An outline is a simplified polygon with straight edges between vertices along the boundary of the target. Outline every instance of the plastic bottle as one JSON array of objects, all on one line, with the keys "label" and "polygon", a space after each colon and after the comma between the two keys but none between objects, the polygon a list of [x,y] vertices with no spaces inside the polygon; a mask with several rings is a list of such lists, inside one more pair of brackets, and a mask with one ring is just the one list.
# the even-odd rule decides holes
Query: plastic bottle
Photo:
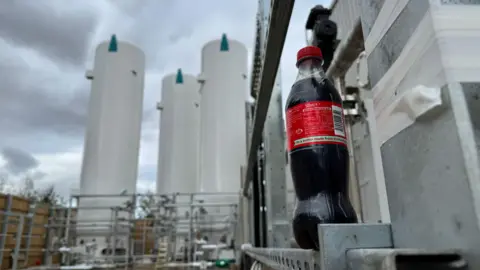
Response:
[{"label": "plastic bottle", "polygon": [[292,222],[295,240],[301,248],[319,250],[318,231],[318,224],[329,223],[357,223],[357,216],[348,197],[348,178],[349,156],[345,131],[345,125],[341,97],[339,93],[331,81],[326,78],[322,65],[322,51],[317,47],[309,46],[300,50],[297,55],[297,66],[299,70],[296,82],[293,85],[286,104],[286,119],[288,151],[290,156],[290,167],[295,191],[297,198]]}]

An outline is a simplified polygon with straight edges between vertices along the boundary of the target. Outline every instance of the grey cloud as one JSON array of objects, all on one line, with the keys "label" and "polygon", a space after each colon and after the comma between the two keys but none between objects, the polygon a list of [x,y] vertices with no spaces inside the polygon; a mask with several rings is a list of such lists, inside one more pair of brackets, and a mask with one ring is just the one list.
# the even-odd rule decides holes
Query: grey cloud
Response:
[{"label": "grey cloud", "polygon": [[[94,13],[81,8],[77,11],[68,10],[69,5],[50,0],[40,3],[29,1],[0,1],[0,47],[2,51],[0,65],[0,125],[3,137],[15,142],[31,138],[23,144],[40,144],[36,139],[47,138],[47,134],[60,134],[65,137],[83,135],[89,95],[89,82],[83,79],[86,54],[89,48],[90,36],[98,23]],[[5,139],[0,144],[5,144]]]},{"label": "grey cloud", "polygon": [[[2,126],[2,133],[7,132],[17,133],[18,132],[27,132],[47,130],[64,134],[77,134],[82,131],[85,122],[89,93],[87,83],[81,83],[77,86],[73,81],[70,89],[62,89],[60,82],[57,82],[57,89],[54,82],[52,85],[48,84],[37,83],[42,80],[42,76],[34,77],[29,74],[35,74],[30,68],[18,66],[13,69],[0,63],[0,80],[2,83],[2,88],[0,92],[0,126]],[[72,93],[70,96],[61,92],[67,90]]]},{"label": "grey cloud", "polygon": [[[203,2],[184,0],[169,1],[147,0],[140,1],[122,0],[78,1],[51,0],[39,1],[0,1],[0,130],[0,146],[22,147],[25,152],[37,154],[59,152],[79,146],[83,140],[89,100],[90,84],[83,77],[86,63],[91,60],[92,53],[97,43],[115,33],[119,39],[131,42],[143,49],[147,57],[147,76],[150,82],[146,83],[142,133],[155,142],[158,138],[158,112],[155,108],[155,102],[159,99],[161,76],[152,77],[152,73],[161,74],[173,72],[180,67],[190,74],[199,74],[201,46],[213,38],[219,38],[224,31],[231,37],[239,40],[249,47],[253,44],[253,34],[256,3],[248,1],[230,1],[214,0]],[[58,193],[69,194],[70,182],[79,180],[68,176],[63,177],[42,174],[41,165],[36,169],[30,169],[29,173],[36,179],[41,179],[35,185],[40,188],[55,183]],[[2,39],[23,50],[2,50]],[[154,179],[156,175],[147,173],[148,169],[141,167],[141,173],[145,178]],[[61,11],[66,6],[73,6],[66,12]],[[29,55],[33,51],[35,60]]]},{"label": "grey cloud", "polygon": [[[146,0],[142,2],[141,8],[137,7],[134,11],[126,11],[133,20],[132,24],[127,27],[119,38],[129,40],[141,47],[148,56],[147,69],[163,71],[174,63],[176,69],[179,63],[183,64],[185,55],[188,54],[187,58],[198,57],[203,44],[213,38],[220,37],[223,32],[229,29],[237,32],[248,33],[249,37],[253,30],[256,5],[246,1],[232,1],[212,0],[207,3],[186,0],[167,1]],[[211,24],[212,21],[224,21],[223,18],[229,20],[227,24]],[[218,29],[217,36],[210,36],[209,32],[213,28]],[[236,26],[233,30],[228,23]],[[254,41],[251,37],[252,42],[246,43],[249,45]],[[245,21],[246,16],[250,21]],[[234,38],[239,38],[237,34]],[[189,51],[184,51],[187,47]]]},{"label": "grey cloud", "polygon": [[10,173],[16,175],[26,172],[37,167],[39,164],[38,160],[30,154],[20,149],[8,147],[2,148],[1,154],[6,162],[5,169]]},{"label": "grey cloud", "polygon": [[[60,93],[56,94],[48,93],[41,85],[34,89],[7,88],[2,92],[0,90],[0,100],[7,100],[3,97],[9,95],[8,103],[0,107],[0,126],[6,127],[4,134],[7,133],[16,133],[27,132],[34,136],[37,133],[46,132],[55,133],[59,135],[79,137],[84,135],[84,130],[88,115],[88,108],[90,87],[87,83],[76,87],[71,96]],[[143,114],[143,121],[147,123],[153,120],[158,112],[153,105],[146,108]],[[8,85],[8,80],[3,80],[4,85]],[[0,81],[2,78],[0,72]]]},{"label": "grey cloud", "polygon": [[[65,85],[59,81],[56,85],[37,83],[42,80],[42,75],[37,73],[37,78],[28,75],[28,68],[20,65],[14,68],[6,67],[0,63],[0,79],[2,86],[0,93],[0,127],[2,127],[2,136],[14,137],[27,135],[38,138],[42,134],[46,134],[63,136],[62,140],[72,137],[79,139],[84,136],[84,130],[88,115],[88,108],[90,89],[90,82],[82,78],[83,72],[73,72],[79,79]],[[146,105],[143,118],[144,123],[148,123],[155,119],[158,112],[155,108],[156,103],[152,102],[151,106]],[[43,142],[51,147],[51,142]],[[39,140],[31,142],[38,144]],[[28,83],[22,83],[25,79]]]},{"label": "grey cloud", "polygon": [[40,171],[36,170],[38,171],[35,171],[30,175],[31,179],[36,180],[40,180],[46,177],[48,175],[44,172]]},{"label": "grey cloud", "polygon": [[[139,1],[123,0],[109,0],[108,2],[117,8],[121,11],[126,15],[131,17],[135,17],[141,13],[145,8],[149,6],[154,2],[156,2],[156,0],[144,0],[140,2]],[[171,5],[171,1],[164,1],[164,3],[162,3],[164,8],[162,10],[168,9]],[[157,10],[156,12],[162,12],[161,10]]]},{"label": "grey cloud", "polygon": [[94,13],[90,12],[69,13],[57,12],[50,6],[45,5],[43,0],[41,5],[36,1],[0,1],[0,34],[3,38],[11,40],[17,44],[36,49],[43,54],[55,59],[77,65],[83,64],[87,54],[86,48],[97,21]]}]

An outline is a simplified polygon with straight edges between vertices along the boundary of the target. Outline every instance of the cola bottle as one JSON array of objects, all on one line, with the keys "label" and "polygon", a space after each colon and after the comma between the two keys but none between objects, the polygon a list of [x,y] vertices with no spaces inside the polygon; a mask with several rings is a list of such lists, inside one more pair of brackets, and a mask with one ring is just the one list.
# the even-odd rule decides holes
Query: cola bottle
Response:
[{"label": "cola bottle", "polygon": [[290,158],[290,166],[295,192],[297,197],[292,224],[296,242],[302,249],[319,249],[318,232],[318,224],[333,223],[357,223],[357,216],[348,197],[348,179],[349,157],[341,96],[331,81],[326,78],[322,65],[322,52],[318,47],[309,46],[300,50],[297,55],[297,66],[299,71],[296,81],[293,85],[286,104],[286,119],[288,151]]}]

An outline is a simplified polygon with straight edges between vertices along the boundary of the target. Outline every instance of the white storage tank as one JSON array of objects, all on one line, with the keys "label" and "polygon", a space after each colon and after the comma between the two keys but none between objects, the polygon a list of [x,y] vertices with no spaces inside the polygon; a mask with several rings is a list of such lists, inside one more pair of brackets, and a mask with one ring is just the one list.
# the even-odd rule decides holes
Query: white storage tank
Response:
[{"label": "white storage tank", "polygon": [[[114,34],[110,40],[102,43],[96,49],[93,71],[87,71],[86,77],[92,81],[88,119],[86,131],[83,160],[81,172],[80,189],[80,194],[103,195],[111,195],[132,194],[136,192],[136,188],[142,115],[144,81],[145,55],[140,49],[131,44],[117,41]],[[111,226],[110,222],[113,212],[110,207],[125,205],[132,200],[127,196],[117,197],[80,198],[77,224],[77,241],[85,243],[96,241],[99,252],[110,240],[107,236]],[[126,243],[124,239],[117,238],[117,248],[125,248]],[[128,213],[120,212],[119,217],[125,217]]]},{"label": "white storage tank", "polygon": [[[201,73],[198,79],[202,84],[200,89],[201,99],[200,170],[200,192],[233,192],[240,193],[241,167],[246,164],[246,111],[247,71],[248,53],[246,48],[242,43],[230,39],[224,34],[221,39],[209,42],[202,48],[202,58]],[[238,203],[238,197],[210,197],[204,196],[206,202],[223,202]],[[228,213],[231,209],[225,208],[206,209],[211,213]]]},{"label": "white storage tank", "polygon": [[197,191],[198,166],[200,106],[199,85],[195,76],[183,74],[180,68],[175,75],[167,75],[162,82],[162,99],[158,106],[161,111],[160,124],[159,159],[157,178],[157,193],[193,193]]},{"label": "white storage tank", "polygon": [[164,76],[162,81],[161,100],[157,104],[157,108],[160,112],[159,133],[159,139],[158,148],[159,146],[157,169],[157,177],[156,188],[158,194],[166,194],[170,188],[168,185],[171,181],[171,174],[172,160],[171,162],[172,154],[172,145],[174,116],[173,117],[174,108],[173,103],[174,98],[175,74]]},{"label": "white storage tank", "polygon": [[[197,191],[198,173],[200,115],[199,85],[195,76],[183,74],[180,68],[176,74],[168,75],[163,78],[162,83],[162,97],[158,107],[161,113],[160,122],[159,158],[158,162],[157,185],[157,193],[163,194],[168,193],[193,193]],[[177,227],[177,241],[176,246],[178,250],[184,246],[183,239],[188,237],[189,228],[185,226],[187,219],[187,213],[191,208],[187,206],[181,206],[177,208],[180,221]],[[190,196],[178,196],[175,201],[179,204],[186,204],[190,202]]]}]

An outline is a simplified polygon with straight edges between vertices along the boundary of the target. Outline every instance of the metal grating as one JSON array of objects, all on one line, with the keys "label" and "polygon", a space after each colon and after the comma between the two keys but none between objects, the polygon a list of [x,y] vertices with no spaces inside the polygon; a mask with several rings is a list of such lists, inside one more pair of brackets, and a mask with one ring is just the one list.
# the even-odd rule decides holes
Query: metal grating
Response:
[{"label": "metal grating", "polygon": [[274,269],[295,270],[321,270],[320,265],[318,262],[320,255],[319,253],[312,250],[294,249],[261,248],[246,248],[244,251],[250,256],[256,260],[269,267]]},{"label": "metal grating", "polygon": [[255,41],[253,59],[253,63],[251,77],[251,93],[250,93],[252,97],[256,98],[257,94],[258,94],[260,74],[261,68],[262,55],[261,52],[261,33],[262,33],[261,29],[262,25],[261,21],[260,14],[257,15],[256,24],[256,28]]}]

